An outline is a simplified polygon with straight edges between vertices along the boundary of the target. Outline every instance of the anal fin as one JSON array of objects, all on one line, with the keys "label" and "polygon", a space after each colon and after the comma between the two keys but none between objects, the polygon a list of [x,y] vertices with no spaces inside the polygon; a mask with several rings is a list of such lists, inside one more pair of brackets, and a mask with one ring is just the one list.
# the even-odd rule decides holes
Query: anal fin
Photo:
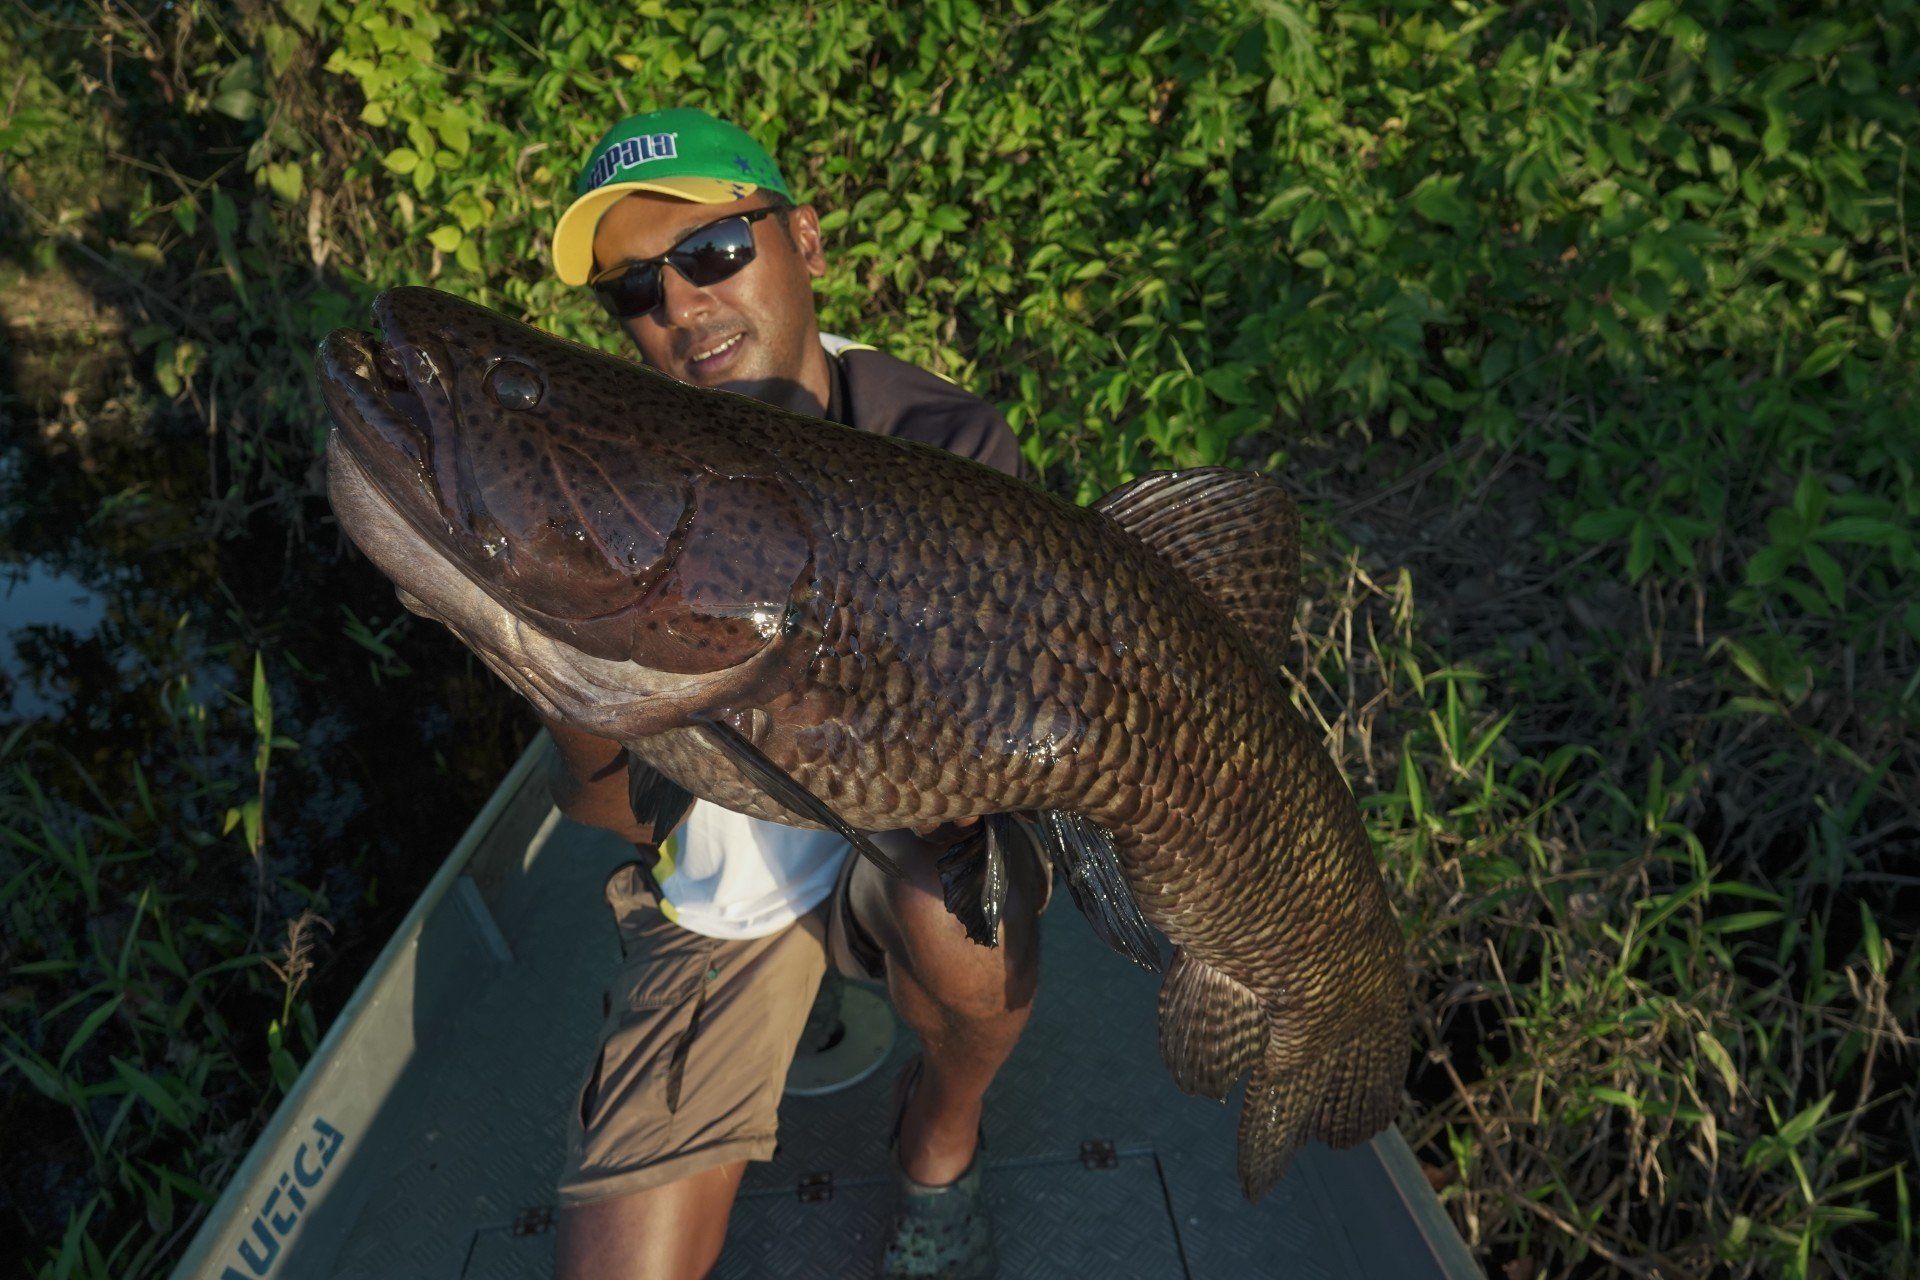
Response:
[{"label": "anal fin", "polygon": [[1163,969],[1158,946],[1126,880],[1111,835],[1101,827],[1078,814],[1049,809],[1038,814],[1038,834],[1075,901],[1100,939],[1121,955],[1154,973]]},{"label": "anal fin", "polygon": [[1223,1100],[1244,1071],[1256,1064],[1267,1038],[1267,1024],[1257,996],[1252,990],[1208,964],[1177,948],[1159,995],[1159,1033],[1162,1056],[1182,1092]]},{"label": "anal fin", "polygon": [[746,736],[723,721],[702,721],[698,726],[707,741],[723,752],[750,778],[788,809],[801,816],[820,823],[847,839],[854,849],[891,877],[905,879],[905,872],[896,861],[879,848],[867,835],[848,824],[823,801],[766,757]]}]

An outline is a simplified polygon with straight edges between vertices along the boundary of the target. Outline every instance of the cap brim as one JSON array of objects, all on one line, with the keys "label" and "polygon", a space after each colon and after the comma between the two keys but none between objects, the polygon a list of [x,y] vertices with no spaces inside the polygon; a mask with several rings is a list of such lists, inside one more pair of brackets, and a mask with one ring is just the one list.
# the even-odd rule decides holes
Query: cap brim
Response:
[{"label": "cap brim", "polygon": [[580,196],[562,213],[553,237],[553,263],[561,282],[575,286],[586,284],[593,270],[593,241],[600,218],[609,207],[633,192],[647,191],[705,204],[729,203],[747,197],[759,189],[757,185],[702,177],[680,177],[611,183]]}]

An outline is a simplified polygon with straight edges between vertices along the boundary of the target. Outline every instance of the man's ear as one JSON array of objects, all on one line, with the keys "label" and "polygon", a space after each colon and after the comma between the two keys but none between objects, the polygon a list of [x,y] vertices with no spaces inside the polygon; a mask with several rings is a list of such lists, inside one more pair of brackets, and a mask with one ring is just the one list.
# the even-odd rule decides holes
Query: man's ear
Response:
[{"label": "man's ear", "polygon": [[819,220],[813,205],[807,204],[794,207],[785,217],[791,241],[811,277],[824,276],[826,269]]}]

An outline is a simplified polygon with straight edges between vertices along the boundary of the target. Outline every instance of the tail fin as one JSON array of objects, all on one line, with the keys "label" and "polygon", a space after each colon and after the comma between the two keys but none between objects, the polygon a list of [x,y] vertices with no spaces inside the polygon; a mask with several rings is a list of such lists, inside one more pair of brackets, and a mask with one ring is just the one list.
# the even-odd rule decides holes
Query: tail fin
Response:
[{"label": "tail fin", "polygon": [[1332,1032],[1306,1033],[1261,1003],[1254,990],[1178,948],[1160,994],[1160,1045],[1167,1065],[1183,1091],[1224,1100],[1237,1079],[1252,1066],[1239,1126],[1239,1169],[1242,1187],[1249,1200],[1257,1201],[1279,1180],[1295,1152],[1311,1138],[1339,1147],[1355,1145],[1390,1125],[1398,1108],[1410,1045],[1405,1000],[1384,996],[1368,1005],[1364,1016],[1343,1018]]},{"label": "tail fin", "polygon": [[1284,1173],[1296,1151],[1310,1138],[1338,1147],[1353,1146],[1391,1125],[1399,1106],[1409,1046],[1406,1020],[1403,1010],[1390,1019],[1373,1019],[1339,1044],[1287,1045],[1279,1033],[1272,1034],[1248,1084],[1240,1118],[1238,1169],[1243,1192],[1254,1203],[1263,1197]]}]

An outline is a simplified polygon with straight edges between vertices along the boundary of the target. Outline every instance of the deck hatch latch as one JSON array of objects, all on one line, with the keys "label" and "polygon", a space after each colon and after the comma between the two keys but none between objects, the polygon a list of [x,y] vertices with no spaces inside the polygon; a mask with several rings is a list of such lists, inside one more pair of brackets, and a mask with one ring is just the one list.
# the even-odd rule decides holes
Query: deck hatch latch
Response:
[{"label": "deck hatch latch", "polygon": [[1080,1143],[1080,1158],[1083,1166],[1089,1170],[1111,1170],[1118,1166],[1118,1156],[1113,1142],[1105,1139],[1087,1139]]},{"label": "deck hatch latch", "polygon": [[521,1210],[516,1216],[511,1227],[511,1236],[520,1237],[542,1234],[552,1229],[555,1222],[551,1208],[546,1206],[537,1206]]},{"label": "deck hatch latch", "polygon": [[797,1180],[797,1199],[804,1204],[812,1204],[830,1201],[833,1196],[833,1174],[829,1171],[804,1174]]}]

